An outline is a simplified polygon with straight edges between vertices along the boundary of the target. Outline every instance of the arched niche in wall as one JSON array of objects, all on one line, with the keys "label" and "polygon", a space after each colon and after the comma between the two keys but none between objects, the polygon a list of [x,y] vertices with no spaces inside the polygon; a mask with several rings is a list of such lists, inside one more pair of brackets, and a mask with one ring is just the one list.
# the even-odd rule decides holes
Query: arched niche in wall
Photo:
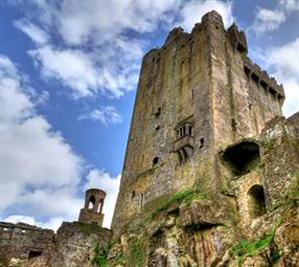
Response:
[{"label": "arched niche in wall", "polygon": [[249,211],[251,219],[254,219],[259,217],[266,213],[265,195],[263,186],[256,184],[257,185],[253,185],[249,190],[247,194]]},{"label": "arched niche in wall", "polygon": [[229,169],[233,176],[238,176],[243,175],[251,171],[255,166],[259,164],[260,160],[260,149],[258,144],[254,142],[250,141],[244,141],[229,147],[224,151],[222,155],[222,159],[226,167]]}]

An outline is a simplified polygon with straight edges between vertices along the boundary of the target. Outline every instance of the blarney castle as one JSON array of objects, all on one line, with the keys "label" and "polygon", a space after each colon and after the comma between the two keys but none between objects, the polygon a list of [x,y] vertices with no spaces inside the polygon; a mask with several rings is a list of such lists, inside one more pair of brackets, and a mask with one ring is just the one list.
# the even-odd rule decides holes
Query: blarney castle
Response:
[{"label": "blarney castle", "polygon": [[[299,229],[298,212],[299,190],[299,112],[287,119],[282,116],[282,107],[285,97],[283,87],[247,57],[248,48],[245,34],[234,24],[226,30],[221,17],[216,11],[211,11],[202,17],[202,22],[195,25],[191,33],[187,33],[181,28],[172,29],[162,46],[151,50],[143,58],[121,183],[111,230],[101,227],[105,192],[98,189],[87,190],[85,207],[81,210],[79,222],[63,223],[57,233],[22,224],[16,225],[0,224],[0,253],[7,266],[19,261],[23,266],[80,267],[84,266],[139,267],[232,267],[299,266]],[[36,238],[34,234],[27,236],[27,232],[41,233]]]}]

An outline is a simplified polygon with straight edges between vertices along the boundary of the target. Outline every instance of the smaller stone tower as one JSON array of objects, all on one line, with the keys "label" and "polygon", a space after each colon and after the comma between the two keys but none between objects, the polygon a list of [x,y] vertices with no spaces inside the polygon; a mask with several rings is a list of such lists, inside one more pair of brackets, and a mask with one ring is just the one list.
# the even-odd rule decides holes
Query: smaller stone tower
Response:
[{"label": "smaller stone tower", "polygon": [[85,202],[85,207],[81,209],[79,217],[79,222],[86,223],[94,223],[99,225],[102,226],[104,215],[102,212],[104,201],[106,194],[107,193],[102,190],[93,188],[86,191]]}]

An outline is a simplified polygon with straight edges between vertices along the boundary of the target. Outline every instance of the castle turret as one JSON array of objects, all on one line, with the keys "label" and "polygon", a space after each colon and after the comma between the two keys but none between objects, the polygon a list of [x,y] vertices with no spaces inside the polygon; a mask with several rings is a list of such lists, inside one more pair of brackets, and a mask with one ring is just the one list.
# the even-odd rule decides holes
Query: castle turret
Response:
[{"label": "castle turret", "polygon": [[85,202],[84,208],[81,209],[79,217],[79,222],[88,223],[94,223],[99,225],[102,226],[104,215],[102,212],[104,203],[104,201],[106,194],[103,190],[97,189],[90,189],[86,191]]}]

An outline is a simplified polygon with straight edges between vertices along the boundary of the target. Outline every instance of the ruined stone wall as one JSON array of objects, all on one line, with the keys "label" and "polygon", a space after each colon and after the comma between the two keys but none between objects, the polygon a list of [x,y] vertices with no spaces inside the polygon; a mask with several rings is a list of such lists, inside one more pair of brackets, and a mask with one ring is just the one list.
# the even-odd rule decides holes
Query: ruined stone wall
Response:
[{"label": "ruined stone wall", "polygon": [[69,223],[65,221],[58,230],[56,234],[51,230],[44,229],[22,223],[14,224],[0,222],[0,267],[61,267],[66,266],[81,267],[96,266],[93,262],[96,247],[101,250],[107,247],[111,238],[111,231],[96,224],[90,224],[78,222]]},{"label": "ruined stone wall", "polygon": [[54,233],[52,230],[44,229],[34,226],[22,223],[14,224],[10,223],[0,222],[0,267],[1,265],[1,260],[4,267],[8,263],[11,258],[15,258],[23,261],[27,261],[27,259],[36,257],[41,255],[47,252],[48,248],[52,245],[54,237]]},{"label": "ruined stone wall", "polygon": [[54,267],[70,266],[77,267],[90,267],[95,265],[92,262],[95,255],[95,249],[97,246],[100,250],[108,245],[111,237],[111,233],[110,230],[103,228],[96,224],[88,224],[77,222],[70,223],[64,222],[57,232],[55,239],[54,247],[51,251],[49,262],[47,266]]}]

